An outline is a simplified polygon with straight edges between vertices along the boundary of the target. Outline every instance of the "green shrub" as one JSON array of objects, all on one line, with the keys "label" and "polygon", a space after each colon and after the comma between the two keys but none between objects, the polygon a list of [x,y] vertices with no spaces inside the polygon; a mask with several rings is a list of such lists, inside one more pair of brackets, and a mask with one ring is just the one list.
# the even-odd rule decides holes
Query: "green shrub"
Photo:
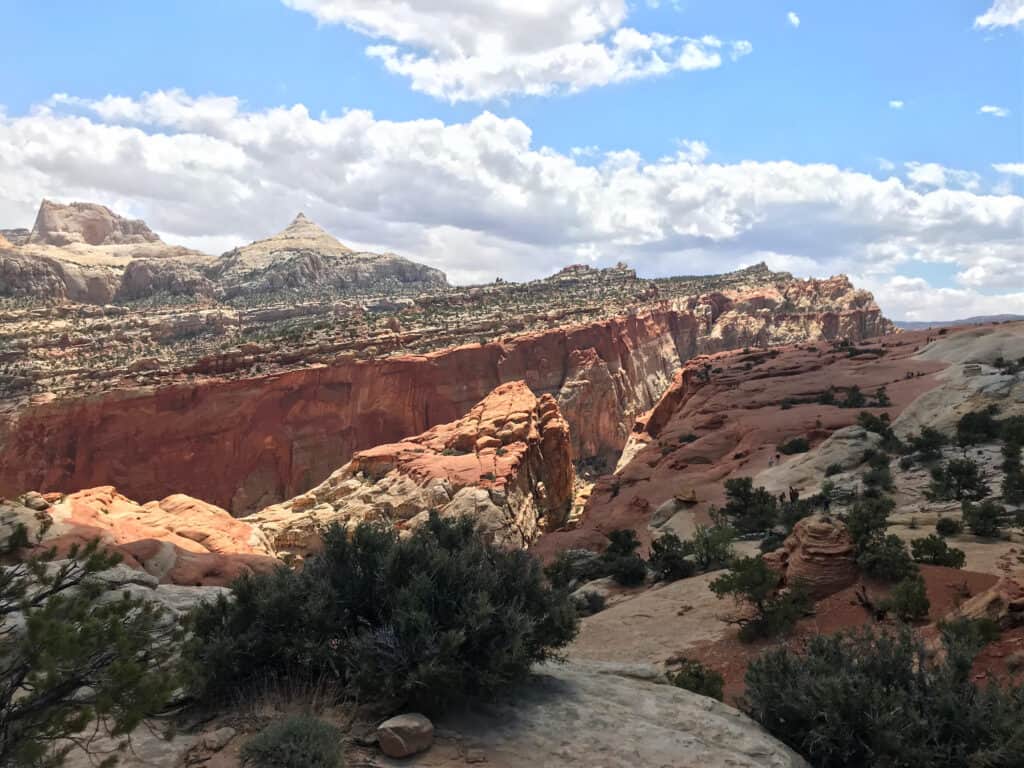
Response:
[{"label": "green shrub", "polygon": [[979,500],[985,497],[990,490],[983,477],[977,464],[972,459],[952,459],[944,466],[933,467],[931,471],[931,479],[928,494],[931,498],[939,500]]},{"label": "green shrub", "polygon": [[575,599],[575,603],[578,614],[582,617],[589,616],[598,613],[603,610],[606,606],[607,601],[604,595],[596,591],[586,591],[580,596]]},{"label": "green shrub", "polygon": [[856,500],[846,518],[846,526],[859,552],[863,552],[882,537],[888,525],[888,515],[895,506],[891,498],[886,496],[862,497]]},{"label": "green shrub", "polygon": [[842,473],[844,469],[841,463],[831,463],[826,467],[825,472],[825,477],[830,477]]},{"label": "green shrub", "polygon": [[647,577],[647,568],[643,560],[636,554],[606,558],[604,562],[608,573],[617,583],[623,586],[637,586],[644,583]]},{"label": "green shrub", "polygon": [[914,457],[907,455],[900,457],[899,466],[902,471],[907,471],[913,468],[915,464]]},{"label": "green shrub", "polygon": [[[965,561],[965,554],[962,550],[949,547],[944,539],[937,535],[933,534],[923,538],[916,539],[911,542],[911,549],[914,561],[920,563],[955,568],[963,568]],[[940,518],[944,520],[949,518]]]},{"label": "green shrub", "polygon": [[939,535],[945,537],[955,535],[961,533],[963,529],[963,524],[959,521],[953,518],[945,517],[940,517],[936,523],[936,530]]},{"label": "green shrub", "polygon": [[679,667],[668,674],[668,679],[672,685],[721,701],[723,697],[724,679],[722,675],[716,671],[709,669],[698,661],[683,657],[673,660],[673,664]]},{"label": "green shrub", "polygon": [[1007,513],[1004,507],[990,498],[977,505],[966,501],[962,502],[962,511],[964,523],[975,535],[988,538],[994,538],[998,537],[1003,526]]},{"label": "green shrub", "polygon": [[720,511],[739,532],[746,533],[760,532],[769,530],[776,524],[778,513],[778,500],[763,487],[754,488],[752,479],[748,477],[728,479],[724,484],[727,500],[726,504]]},{"label": "green shrub", "polygon": [[919,574],[906,577],[893,587],[889,596],[883,603],[883,607],[891,611],[900,619],[907,622],[921,620],[927,618],[930,607],[924,580]]},{"label": "green shrub", "polygon": [[336,678],[343,690],[362,700],[388,701],[434,712],[468,695],[491,693],[527,676],[532,664],[549,658],[576,635],[577,614],[567,592],[546,585],[536,558],[522,550],[508,551],[486,543],[470,518],[443,519],[434,514],[404,539],[392,528],[363,522],[349,535],[337,524],[325,532],[323,553],[308,559],[300,571],[280,569],[270,574],[245,577],[232,586],[232,598],[201,605],[193,614],[193,637],[186,649],[196,694],[216,701],[272,675]]},{"label": "green shrub", "polygon": [[839,407],[848,408],[858,408],[863,407],[866,403],[866,399],[859,386],[853,385],[848,390],[845,398]]},{"label": "green shrub", "polygon": [[907,550],[905,543],[896,535],[891,534],[873,541],[858,557],[857,562],[866,574],[875,578],[889,582],[898,582],[917,572],[917,567]]},{"label": "green shrub", "polygon": [[600,556],[590,550],[576,549],[569,549],[558,553],[553,561],[545,567],[544,572],[553,587],[561,589],[570,589],[576,586],[578,582],[590,580],[604,575],[597,566]]},{"label": "green shrub", "polygon": [[631,529],[617,529],[612,531],[608,535],[609,543],[604,553],[610,558],[618,557],[633,554],[639,548],[640,544],[635,531]]},{"label": "green shrub", "polygon": [[1001,425],[994,417],[995,410],[990,408],[966,414],[959,420],[956,429],[957,441],[960,446],[966,446],[996,440],[1001,434]]},{"label": "green shrub", "polygon": [[942,449],[947,441],[945,435],[933,428],[929,427],[923,427],[919,435],[910,438],[910,446],[922,460],[929,461],[940,459],[942,455]]},{"label": "green shrub", "polygon": [[800,585],[793,585],[788,591],[780,592],[781,575],[769,568],[761,556],[739,558],[733,561],[728,572],[715,579],[709,586],[719,599],[729,596],[753,612],[753,616],[740,618],[740,640],[749,642],[760,637],[772,637],[789,631],[799,618],[806,614],[810,604],[809,596]]},{"label": "green shrub", "polygon": [[805,437],[795,437],[777,446],[777,450],[782,454],[789,455],[800,453],[805,453],[810,450],[810,443]]},{"label": "green shrub", "polygon": [[728,525],[717,524],[713,526],[697,525],[691,544],[692,551],[697,568],[702,572],[722,568],[732,559],[734,554],[732,544],[736,536],[736,531]]},{"label": "green shrub", "polygon": [[858,417],[858,424],[868,431],[879,435],[883,438],[882,445],[885,449],[895,451],[902,450],[902,445],[892,429],[888,414],[884,413],[880,416],[876,416],[866,411],[861,411]]},{"label": "green shrub", "polygon": [[240,766],[256,768],[338,768],[341,764],[341,734],[339,730],[319,719],[303,716],[294,716],[272,723],[244,745],[240,753]]},{"label": "green shrub", "polygon": [[939,623],[940,635],[948,642],[953,642],[968,648],[979,649],[999,639],[1002,633],[997,621],[987,618],[973,619],[959,618],[949,621],[943,621]]},{"label": "green shrub", "polygon": [[772,734],[805,757],[815,768],[861,768],[866,766],[969,768],[992,766],[1014,768],[1021,765],[1021,723],[1024,719],[1024,688],[1004,689],[993,683],[976,688],[971,679],[971,660],[976,649],[946,637],[948,652],[938,664],[930,664],[930,654],[908,628],[891,635],[867,630],[859,633],[813,636],[802,651],[782,647],[768,652],[750,664],[746,676],[746,711]]},{"label": "green shrub", "polygon": [[653,571],[656,581],[674,581],[692,576],[696,571],[696,565],[689,557],[692,553],[692,544],[682,541],[674,532],[668,531],[652,541],[648,564]]}]

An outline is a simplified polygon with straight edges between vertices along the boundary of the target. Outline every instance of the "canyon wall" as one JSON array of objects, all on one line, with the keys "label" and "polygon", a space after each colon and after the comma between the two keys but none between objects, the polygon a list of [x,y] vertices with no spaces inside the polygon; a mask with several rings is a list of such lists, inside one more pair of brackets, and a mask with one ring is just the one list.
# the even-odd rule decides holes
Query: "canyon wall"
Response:
[{"label": "canyon wall", "polygon": [[[238,379],[211,378],[154,388],[138,387],[78,398],[40,399],[5,416],[0,428],[0,494],[12,495],[31,489],[62,491],[113,484],[129,497],[151,499],[184,492],[241,514],[284,500],[310,489],[351,458],[354,451],[397,440],[459,418],[499,384],[523,379],[537,395],[552,394],[569,424],[576,458],[613,457],[622,449],[635,418],[656,402],[684,360],[709,349],[846,333],[855,337],[883,332],[889,325],[875,306],[815,315],[763,307],[738,313],[730,299],[694,298],[684,302],[581,326],[556,329],[483,344],[468,345],[433,354],[370,360],[340,359],[331,364]],[[742,323],[727,321],[734,313]]]}]

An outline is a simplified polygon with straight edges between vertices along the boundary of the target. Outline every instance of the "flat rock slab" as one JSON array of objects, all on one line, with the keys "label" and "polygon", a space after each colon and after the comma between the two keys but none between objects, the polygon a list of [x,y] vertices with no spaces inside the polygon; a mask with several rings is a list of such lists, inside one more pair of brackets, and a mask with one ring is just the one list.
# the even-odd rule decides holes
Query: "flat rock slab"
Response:
[{"label": "flat rock slab", "polygon": [[650,666],[574,662],[541,666],[533,678],[507,695],[469,710],[453,713],[438,721],[438,743],[430,751],[400,762],[380,756],[373,761],[379,766],[449,766],[473,762],[496,768],[555,768],[575,766],[585,768],[807,768],[803,760],[738,711],[719,702],[663,683],[652,682],[659,670]]}]

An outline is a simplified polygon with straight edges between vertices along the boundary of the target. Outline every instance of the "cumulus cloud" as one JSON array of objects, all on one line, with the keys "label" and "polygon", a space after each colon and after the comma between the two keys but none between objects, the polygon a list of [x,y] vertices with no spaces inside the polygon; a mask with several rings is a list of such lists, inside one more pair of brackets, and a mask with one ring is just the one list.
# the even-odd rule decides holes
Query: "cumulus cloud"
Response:
[{"label": "cumulus cloud", "polygon": [[979,113],[1001,118],[1007,117],[1010,114],[1008,109],[1000,106],[990,105],[984,105],[979,109]]},{"label": "cumulus cloud", "polygon": [[787,14],[787,21],[792,27],[797,28],[801,25],[801,18],[794,12],[790,10]]},{"label": "cumulus cloud", "polygon": [[713,35],[690,37],[642,32],[624,25],[629,11],[626,0],[471,0],[445,5],[432,0],[283,0],[287,6],[312,15],[322,24],[343,24],[380,42],[365,49],[368,55],[381,61],[389,72],[408,78],[413,89],[450,102],[483,101],[515,95],[550,95],[673,73],[721,67],[723,47],[734,61],[751,52],[750,41],[741,40],[725,43]]},{"label": "cumulus cloud", "polygon": [[1024,176],[1024,163],[1001,163],[991,166],[999,173],[1017,176]]},{"label": "cumulus cloud", "polygon": [[[703,141],[681,141],[675,154],[651,160],[630,149],[563,152],[537,145],[526,123],[485,112],[465,122],[447,124],[439,120],[386,121],[360,110],[313,117],[303,105],[252,111],[236,100],[167,91],[132,98],[110,97],[93,101],[62,96],[19,117],[0,113],[0,226],[29,226],[41,197],[95,201],[146,220],[170,242],[226,246],[266,236],[302,210],[352,246],[391,251],[443,268],[457,282],[534,278],[581,259],[607,266],[623,258],[647,276],[724,271],[760,260],[804,274],[855,273],[887,285],[913,263],[942,262],[955,269],[958,292],[995,296],[1018,284],[1024,261],[1019,239],[1024,228],[1024,197],[977,195],[967,173],[921,163],[907,168],[908,180],[878,178],[829,165],[746,161],[716,164]],[[882,307],[898,318],[912,305],[893,290]]]},{"label": "cumulus cloud", "polygon": [[937,188],[958,187],[972,191],[977,191],[980,187],[981,176],[977,173],[969,171],[948,168],[936,163],[907,162],[905,166],[907,170],[907,178],[916,186]]},{"label": "cumulus cloud", "polygon": [[904,101],[900,100],[894,100],[889,100],[888,105],[891,108],[897,110],[904,108]]},{"label": "cumulus cloud", "polygon": [[903,312],[896,319],[915,321],[946,321],[978,316],[1009,313],[1014,314],[1024,314],[1024,292],[1018,291],[1001,294],[986,294],[972,288],[940,288],[919,277],[894,276],[887,279],[880,279],[869,276],[853,275],[855,283],[871,290],[882,307],[900,306]]},{"label": "cumulus cloud", "polygon": [[1024,0],[994,0],[993,5],[984,13],[976,18],[974,22],[975,28],[1017,27],[1024,24]]}]

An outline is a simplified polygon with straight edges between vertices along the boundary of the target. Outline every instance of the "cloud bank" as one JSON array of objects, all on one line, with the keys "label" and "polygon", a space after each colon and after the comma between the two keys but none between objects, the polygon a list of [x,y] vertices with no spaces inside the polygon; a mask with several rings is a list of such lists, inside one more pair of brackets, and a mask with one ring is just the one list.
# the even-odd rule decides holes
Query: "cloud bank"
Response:
[{"label": "cloud bank", "polygon": [[[646,275],[718,272],[759,261],[803,275],[847,272],[874,289],[892,317],[916,319],[986,311],[1024,312],[1020,275],[1024,273],[1024,197],[980,194],[976,175],[924,162],[904,165],[905,180],[892,176],[884,180],[831,165],[746,161],[726,164],[713,162],[713,148],[698,141],[682,141],[672,156],[649,161],[633,150],[560,152],[536,144],[526,123],[485,112],[466,122],[447,124],[439,120],[386,121],[360,110],[313,117],[302,104],[252,112],[233,97],[192,97],[180,90],[89,101],[60,94],[23,117],[0,114],[0,226],[29,226],[41,197],[95,201],[146,220],[168,240],[218,252],[281,228],[301,209],[346,242],[363,247],[392,250],[442,268],[458,282],[538,278],[567,263],[586,261],[605,266],[624,258]],[[954,275],[955,288],[937,291],[922,278],[937,268]]]}]

